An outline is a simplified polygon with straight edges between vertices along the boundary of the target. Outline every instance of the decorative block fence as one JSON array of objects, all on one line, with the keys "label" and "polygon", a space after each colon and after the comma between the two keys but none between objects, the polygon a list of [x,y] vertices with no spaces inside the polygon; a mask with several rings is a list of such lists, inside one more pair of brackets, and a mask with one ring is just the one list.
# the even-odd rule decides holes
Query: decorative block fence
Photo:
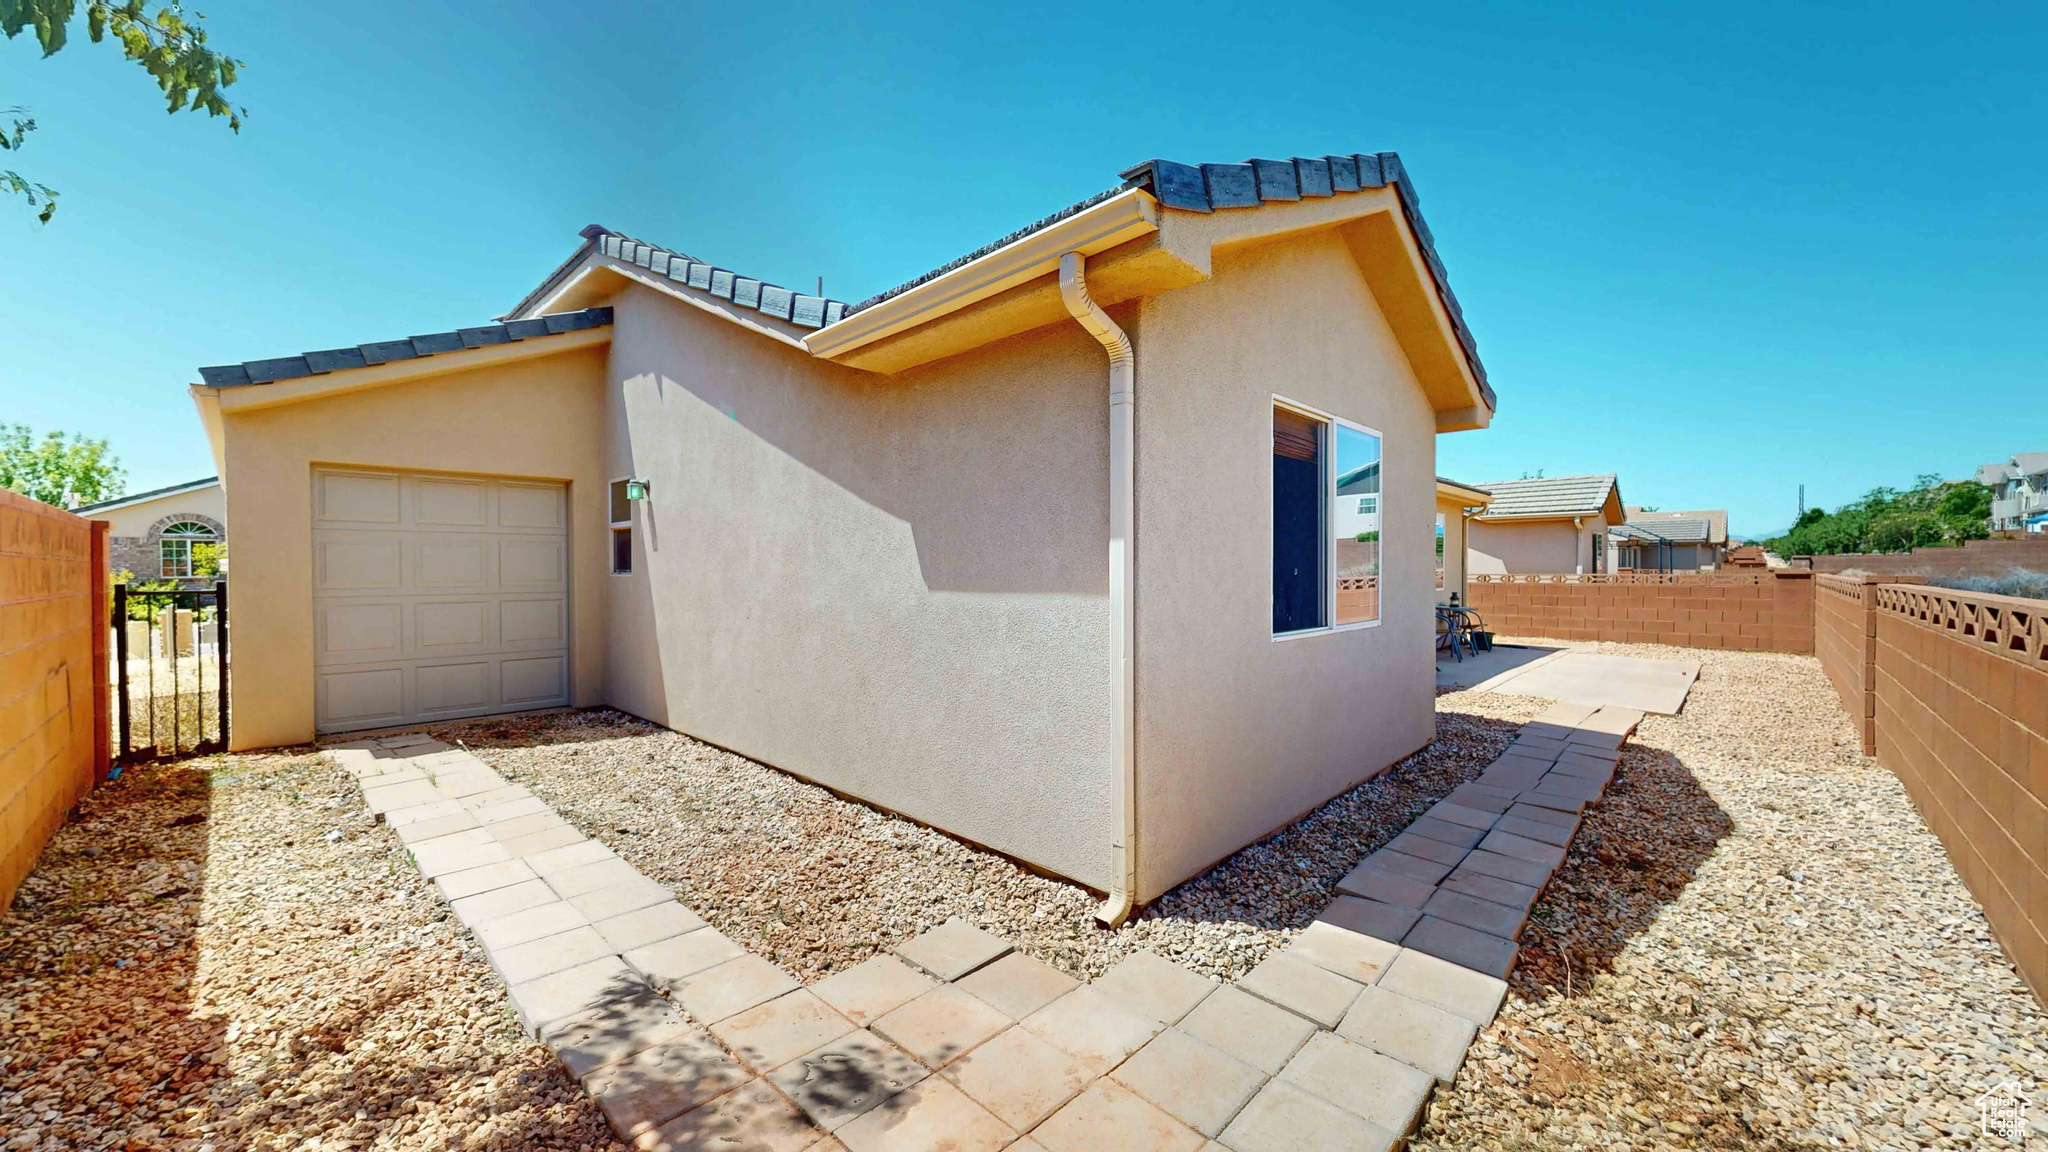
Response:
[{"label": "decorative block fence", "polygon": [[1468,578],[1469,602],[1495,634],[1809,654],[1814,651],[1814,598],[1810,571],[1764,571],[1574,575],[1472,575]]},{"label": "decorative block fence", "polygon": [[0,909],[4,909],[67,810],[93,786],[109,761],[108,691],[107,522],[94,522],[0,489]]},{"label": "decorative block fence", "polygon": [[1898,777],[1980,904],[2007,953],[2042,1003],[2048,1004],[2048,602],[1891,582],[1823,576],[1816,581],[1817,653],[1849,712],[1862,721],[1865,750]]}]

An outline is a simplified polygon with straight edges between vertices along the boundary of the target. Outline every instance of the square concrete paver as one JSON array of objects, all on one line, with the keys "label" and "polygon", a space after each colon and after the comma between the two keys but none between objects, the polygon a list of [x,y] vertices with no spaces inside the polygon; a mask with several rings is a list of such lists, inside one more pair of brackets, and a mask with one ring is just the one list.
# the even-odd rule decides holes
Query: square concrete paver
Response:
[{"label": "square concrete paver", "polygon": [[942,981],[955,980],[1007,954],[1013,948],[1010,943],[956,917],[935,928],[905,942],[894,950],[898,956]]},{"label": "square concrete paver", "polygon": [[606,956],[585,964],[510,987],[508,995],[526,1030],[537,1035],[549,1025],[622,999],[644,996],[652,991],[644,980],[615,956]]},{"label": "square concrete paver", "polygon": [[1419,909],[1341,895],[1331,901],[1317,917],[1317,922],[1330,924],[1349,931],[1389,942],[1398,942],[1421,916]]},{"label": "square concrete paver", "polygon": [[1504,978],[1512,968],[1519,950],[1513,941],[1426,913],[1402,941],[1405,950],[1423,952],[1465,968],[1491,976]]},{"label": "square concrete paver", "polygon": [[565,902],[555,901],[514,912],[471,926],[476,938],[488,951],[501,950],[587,925],[588,919]]},{"label": "square concrete paver", "polygon": [[1506,815],[1523,821],[1548,824],[1571,831],[1576,831],[1581,819],[1575,814],[1540,806],[1518,803],[1509,809]]},{"label": "square concrete paver", "polygon": [[969,994],[951,985],[939,985],[877,1019],[871,1029],[904,1049],[929,1067],[939,1068],[966,1054],[970,1050],[1001,1032],[1012,1023],[1008,1017]]},{"label": "square concrete paver", "polygon": [[1440,1082],[1449,1086],[1474,1038],[1477,1026],[1471,1021],[1422,1002],[1379,988],[1367,989],[1336,1031],[1338,1035],[1434,1076]]},{"label": "square concrete paver", "polygon": [[936,986],[933,979],[892,955],[879,955],[810,986],[813,993],[859,1025],[865,1026]]},{"label": "square concrete paver", "polygon": [[1098,1079],[1030,1134],[1049,1152],[1198,1152],[1205,1138],[1155,1105],[1111,1079]]},{"label": "square concrete paver", "polygon": [[744,954],[737,958],[684,978],[673,987],[672,994],[683,1009],[697,1020],[712,1024],[800,987],[792,976],[765,960],[750,954]]},{"label": "square concrete paver", "polygon": [[1435,892],[1434,884],[1372,866],[1361,864],[1341,879],[1336,887],[1341,894],[1417,909]]},{"label": "square concrete paver", "polygon": [[414,806],[390,810],[384,813],[384,821],[395,829],[417,823],[457,816],[465,816],[474,821],[474,815],[456,801],[442,800]]},{"label": "square concrete paver", "polygon": [[995,1152],[1015,1141],[1017,1134],[949,1082],[936,1076],[921,1081],[837,1129],[836,1135],[850,1152]]},{"label": "square concrete paver", "polygon": [[385,785],[368,787],[363,791],[365,802],[371,812],[380,814],[396,808],[408,808],[435,803],[447,799],[425,780],[409,780]]},{"label": "square concrete paver", "polygon": [[685,978],[746,955],[746,951],[714,928],[704,927],[691,932],[627,951],[623,958],[658,987],[671,989]]},{"label": "square concrete paver", "polygon": [[533,907],[559,902],[559,896],[541,880],[535,878],[501,888],[497,888],[452,900],[450,907],[460,921],[473,929],[478,924]]},{"label": "square concrete paver", "polygon": [[1238,987],[1327,1028],[1335,1027],[1358,996],[1361,985],[1299,958],[1280,953],[1269,956],[1237,982]]},{"label": "square concrete paver", "polygon": [[1318,921],[1309,925],[1282,953],[1306,961],[1362,985],[1372,984],[1399,953],[1398,946],[1383,939],[1353,931],[1331,923]]},{"label": "square concrete paver", "polygon": [[500,862],[436,877],[434,883],[444,899],[452,902],[461,898],[537,879],[536,874],[524,860],[507,860]]},{"label": "square concrete paver", "polygon": [[1268,1078],[1264,1072],[1234,1058],[1179,1029],[1169,1027],[1111,1073],[1111,1077],[1206,1136],[1216,1137]]},{"label": "square concrete paver", "polygon": [[572,826],[550,811],[482,825],[488,828],[493,836],[502,842],[516,840],[531,834]]},{"label": "square concrete paver", "polygon": [[695,1029],[668,1002],[650,989],[641,995],[621,999],[546,1026],[540,1035],[572,1075],[579,1079],[601,1067],[684,1036]]},{"label": "square concrete paver", "polygon": [[1405,854],[1443,864],[1455,866],[1469,850],[1469,845],[1462,845],[1431,838],[1412,831],[1405,831],[1388,842],[1387,847]]},{"label": "square concrete paver", "polygon": [[1527,908],[1502,905],[1449,889],[1441,889],[1423,909],[1426,914],[1480,931],[1492,936],[1512,941],[1526,919]]},{"label": "square concrete paver", "polygon": [[625,952],[689,933],[705,927],[705,922],[693,912],[679,903],[670,900],[639,908],[595,922],[595,926],[616,951]]},{"label": "square concrete paver", "polygon": [[1459,893],[1520,910],[1525,913],[1532,907],[1539,894],[1538,888],[1460,869],[1446,879],[1441,890]]},{"label": "square concrete paver", "polygon": [[713,1149],[746,1152],[824,1152],[828,1145],[819,1142],[824,1133],[810,1122],[767,1082],[753,1079],[639,1137],[634,1144],[644,1152],[706,1152]]},{"label": "square concrete paver", "polygon": [[489,804],[475,805],[469,807],[480,824],[490,826],[503,822],[538,815],[553,816],[552,809],[540,798],[527,795]]},{"label": "square concrete paver", "polygon": [[1376,1152],[1388,1152],[1396,1146],[1399,1136],[1317,1097],[1288,1081],[1276,1079],[1268,1083],[1222,1134],[1221,1141],[1235,1152]]},{"label": "square concrete paver", "polygon": [[1436,1082],[1432,1074],[1331,1033],[1317,1033],[1280,1074],[1280,1078],[1393,1133],[1405,1134],[1413,1128]]},{"label": "square concrete paver", "polygon": [[1232,985],[1224,985],[1189,1013],[1177,1026],[1221,1051],[1270,1075],[1278,1072],[1317,1029],[1316,1025],[1296,1014],[1243,991]]},{"label": "square concrete paver", "polygon": [[1491,827],[1498,817],[1496,813],[1468,807],[1446,800],[1437,803],[1424,814],[1428,817],[1446,822],[1483,830]]},{"label": "square concrete paver", "polygon": [[393,826],[402,844],[411,845],[479,827],[473,816],[465,811],[456,814],[432,818]]},{"label": "square concrete paver", "polygon": [[1026,1028],[1081,1061],[1092,1074],[1105,1073],[1151,1039],[1161,1025],[1122,1006],[1090,985],[1082,985],[1022,1021]]},{"label": "square concrete paver", "polygon": [[490,826],[490,831],[513,857],[523,857],[581,842],[586,839],[582,833],[566,824],[506,838],[499,834],[499,826]]},{"label": "square concrete paver", "polygon": [[826,1130],[835,1130],[930,1075],[912,1056],[869,1031],[857,1030],[805,1054],[770,1073],[769,1080],[789,1096],[812,1120]]},{"label": "square concrete paver", "polygon": [[510,860],[512,856],[505,847],[494,840],[486,829],[476,828],[412,844],[407,847],[421,875],[429,880],[450,873],[464,871]]},{"label": "square concrete paver", "polygon": [[1020,1026],[1013,1026],[948,1066],[942,1074],[996,1117],[1018,1131],[1026,1131],[1069,1101],[1094,1078],[1080,1061]]},{"label": "square concrete paver", "polygon": [[[1425,814],[1415,820],[1404,830],[1403,837],[1433,840],[1453,848],[1469,850],[1486,834],[1484,830],[1437,819]],[[1385,851],[1404,851],[1390,846]]]},{"label": "square concrete paver", "polygon": [[1412,856],[1387,848],[1383,848],[1369,855],[1361,866],[1375,868],[1396,873],[1424,883],[1433,885],[1441,881],[1451,870],[1450,866]]},{"label": "square concrete paver", "polygon": [[1460,864],[1457,871],[1481,874],[1540,889],[1549,879],[1552,870],[1539,863],[1485,851],[1475,851]]},{"label": "square concrete paver", "polygon": [[524,858],[565,898],[572,898],[615,884],[631,884],[648,879],[624,859],[609,857],[552,871],[546,870],[537,862],[557,852],[576,852],[598,841],[585,842]]},{"label": "square concrete paver", "polygon": [[956,985],[1015,1020],[1022,1020],[1076,987],[1079,982],[1065,973],[1022,952],[1013,952],[960,979]]},{"label": "square concrete paver", "polygon": [[856,1025],[808,990],[798,989],[724,1019],[711,1027],[712,1035],[754,1069],[765,1073],[856,1030]]},{"label": "square concrete paver", "polygon": [[1163,1024],[1174,1024],[1216,989],[1217,982],[1171,962],[1147,950],[1139,950],[1118,963],[1093,982],[1093,986],[1139,1014]]},{"label": "square concrete paver", "polygon": [[587,840],[581,843],[536,854],[526,860],[539,875],[549,876],[599,861],[616,858],[616,854],[599,841]]},{"label": "square concrete paver", "polygon": [[1504,980],[1461,967],[1431,955],[1404,950],[1378,982],[1380,988],[1438,1007],[1469,1020],[1482,1027],[1491,1022],[1504,998],[1507,986]]},{"label": "square concrete paver", "polygon": [[568,902],[595,922],[672,901],[673,893],[661,885],[643,876],[637,876],[631,879],[609,884],[568,897]]},{"label": "square concrete paver", "polygon": [[518,984],[613,954],[613,948],[588,924],[505,948],[485,948],[486,953],[507,984]]}]

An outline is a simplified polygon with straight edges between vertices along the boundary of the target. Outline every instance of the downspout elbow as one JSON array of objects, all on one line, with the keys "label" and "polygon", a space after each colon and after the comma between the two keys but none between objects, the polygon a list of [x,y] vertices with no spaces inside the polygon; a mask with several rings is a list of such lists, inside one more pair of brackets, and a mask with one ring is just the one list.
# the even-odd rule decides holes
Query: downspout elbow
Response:
[{"label": "downspout elbow", "polygon": [[1135,356],[1130,338],[1089,295],[1085,275],[1085,257],[1078,251],[1063,253],[1060,263],[1060,294],[1067,311],[1103,346],[1109,358],[1109,537],[1108,548],[1115,760],[1117,769],[1112,883],[1108,897],[1095,915],[1105,927],[1115,928],[1126,922],[1135,905],[1136,844],[1135,713],[1134,455]]}]

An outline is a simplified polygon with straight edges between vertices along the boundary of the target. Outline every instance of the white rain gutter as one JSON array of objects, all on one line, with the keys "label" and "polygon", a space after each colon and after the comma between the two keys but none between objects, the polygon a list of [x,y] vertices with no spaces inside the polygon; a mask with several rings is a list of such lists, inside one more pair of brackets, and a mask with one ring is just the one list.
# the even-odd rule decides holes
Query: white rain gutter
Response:
[{"label": "white rain gutter", "polygon": [[1118,778],[1115,804],[1114,871],[1109,897],[1096,913],[1096,920],[1113,929],[1125,922],[1133,909],[1136,865],[1135,670],[1134,503],[1134,412],[1135,366],[1133,346],[1127,334],[1090,298],[1085,276],[1085,254],[1068,250],[1059,261],[1061,298],[1068,312],[1106,349],[1109,359],[1109,593],[1114,727]]}]

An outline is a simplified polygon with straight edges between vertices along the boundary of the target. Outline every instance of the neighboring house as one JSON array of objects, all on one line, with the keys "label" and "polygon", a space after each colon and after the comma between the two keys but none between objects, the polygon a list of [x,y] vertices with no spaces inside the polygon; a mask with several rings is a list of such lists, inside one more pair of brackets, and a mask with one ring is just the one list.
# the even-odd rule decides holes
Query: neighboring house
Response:
[{"label": "neighboring house", "polygon": [[1614,474],[1495,481],[1477,485],[1494,496],[1492,504],[1470,524],[1469,571],[1474,574],[1566,573],[1571,574],[1599,573],[1610,570],[1607,541],[1610,530],[1625,521],[1618,482]]},{"label": "neighboring house", "polygon": [[2048,531],[2048,452],[2016,453],[2003,462],[1984,465],[1977,469],[1975,479],[1993,490],[1989,527],[1993,531],[2015,531],[2038,532]]},{"label": "neighboring house", "polygon": [[71,511],[90,519],[110,521],[109,538],[110,569],[131,573],[136,580],[173,579],[192,584],[211,583],[217,577],[194,572],[193,545],[226,543],[224,496],[218,477],[206,478],[79,507]]},{"label": "neighboring house", "polygon": [[1727,513],[1721,509],[1689,510],[1646,510],[1639,507],[1626,507],[1625,526],[1630,532],[1617,531],[1610,535],[1614,545],[1614,568],[1665,571],[1720,570],[1728,556]]},{"label": "neighboring house", "polygon": [[1469,525],[1471,518],[1483,512],[1493,500],[1491,493],[1472,485],[1467,485],[1438,476],[1436,480],[1437,589],[1439,603],[1469,604],[1467,569]]},{"label": "neighboring house", "polygon": [[[234,735],[237,748],[299,743],[317,735],[562,704],[615,706],[1101,889],[1146,901],[1422,747],[1433,738],[1433,471],[1437,433],[1486,426],[1495,402],[1394,155],[1222,164],[1141,163],[1117,186],[899,288],[854,305],[801,294],[592,225],[575,253],[497,325],[206,369],[192,391],[220,462],[237,543]],[[1339,475],[1380,461],[1374,588],[1339,588],[1347,558],[1331,527]]]}]

